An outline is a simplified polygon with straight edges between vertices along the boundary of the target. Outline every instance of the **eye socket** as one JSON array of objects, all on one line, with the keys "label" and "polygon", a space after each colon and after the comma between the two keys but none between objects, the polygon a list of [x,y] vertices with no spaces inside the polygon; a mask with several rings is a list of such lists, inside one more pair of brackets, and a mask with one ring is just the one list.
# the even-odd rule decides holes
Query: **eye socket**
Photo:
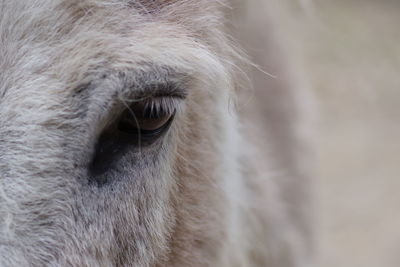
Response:
[{"label": "eye socket", "polygon": [[112,168],[113,164],[127,152],[136,147],[143,147],[152,144],[162,136],[169,128],[174,118],[177,106],[174,98],[158,98],[134,102],[125,110],[118,120],[109,127],[100,137],[97,144],[93,159],[90,165],[91,179],[100,185],[107,183],[106,178],[102,176],[108,169]]},{"label": "eye socket", "polygon": [[140,139],[147,141],[151,139],[155,139],[166,131],[169,127],[173,119],[175,114],[175,110],[170,110],[167,108],[161,106],[157,106],[152,100],[146,100],[144,101],[136,102],[132,103],[128,109],[124,112],[119,121],[118,126],[118,130],[122,133],[130,135],[140,135]]}]

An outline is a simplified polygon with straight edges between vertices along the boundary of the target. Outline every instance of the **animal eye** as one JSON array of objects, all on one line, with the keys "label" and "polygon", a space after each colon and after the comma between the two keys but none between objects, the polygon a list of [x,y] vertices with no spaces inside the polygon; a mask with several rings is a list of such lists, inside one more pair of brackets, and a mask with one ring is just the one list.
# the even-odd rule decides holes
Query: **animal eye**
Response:
[{"label": "animal eye", "polygon": [[134,147],[141,147],[152,144],[162,136],[169,128],[174,118],[177,106],[177,102],[172,98],[165,97],[163,98],[151,99],[144,101],[137,101],[132,103],[121,115],[118,119],[105,130],[99,138],[96,146],[95,151],[90,167],[93,178],[98,184],[103,184],[107,182],[100,176],[113,166],[126,152]]},{"label": "animal eye", "polygon": [[121,133],[129,135],[135,135],[143,141],[150,141],[157,138],[166,131],[169,127],[173,119],[175,112],[174,110],[170,110],[167,108],[158,106],[152,101],[142,101],[140,102],[134,102],[123,114],[119,121],[118,125],[118,129]]}]

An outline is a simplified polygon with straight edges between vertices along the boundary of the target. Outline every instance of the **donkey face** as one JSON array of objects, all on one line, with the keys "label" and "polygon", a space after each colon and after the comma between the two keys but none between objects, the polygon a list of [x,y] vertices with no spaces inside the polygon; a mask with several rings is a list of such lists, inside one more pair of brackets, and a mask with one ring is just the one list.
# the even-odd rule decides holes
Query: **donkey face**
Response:
[{"label": "donkey face", "polygon": [[229,96],[233,85],[228,62],[232,60],[230,47],[222,32],[222,12],[217,1],[160,1],[88,0],[82,1],[58,0],[16,1],[0,0],[0,266],[151,266],[157,265],[180,266],[203,265],[216,259],[223,246],[228,212],[225,204],[229,200],[223,189],[227,179],[235,181],[235,119],[228,109]]}]

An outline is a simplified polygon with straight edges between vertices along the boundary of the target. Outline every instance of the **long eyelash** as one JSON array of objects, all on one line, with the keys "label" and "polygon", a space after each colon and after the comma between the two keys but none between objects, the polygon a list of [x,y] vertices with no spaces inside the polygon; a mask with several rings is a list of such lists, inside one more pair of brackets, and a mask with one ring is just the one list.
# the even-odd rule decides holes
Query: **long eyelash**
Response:
[{"label": "long eyelash", "polygon": [[171,97],[162,97],[158,98],[153,98],[146,101],[145,108],[145,115],[146,117],[155,118],[163,117],[164,116],[173,114],[179,107],[180,102],[178,99]]}]

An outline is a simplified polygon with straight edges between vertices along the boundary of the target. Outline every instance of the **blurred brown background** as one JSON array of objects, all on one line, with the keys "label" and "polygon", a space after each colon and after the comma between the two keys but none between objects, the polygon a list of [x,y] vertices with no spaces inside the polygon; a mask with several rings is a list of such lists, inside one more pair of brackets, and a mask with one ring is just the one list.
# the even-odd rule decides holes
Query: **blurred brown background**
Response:
[{"label": "blurred brown background", "polygon": [[400,1],[376,0],[287,0],[286,10],[290,16],[285,16],[280,27],[288,29],[295,42],[295,51],[314,92],[319,112],[318,125],[318,150],[317,209],[319,225],[319,243],[318,247],[319,267],[400,267],[400,69]]}]

